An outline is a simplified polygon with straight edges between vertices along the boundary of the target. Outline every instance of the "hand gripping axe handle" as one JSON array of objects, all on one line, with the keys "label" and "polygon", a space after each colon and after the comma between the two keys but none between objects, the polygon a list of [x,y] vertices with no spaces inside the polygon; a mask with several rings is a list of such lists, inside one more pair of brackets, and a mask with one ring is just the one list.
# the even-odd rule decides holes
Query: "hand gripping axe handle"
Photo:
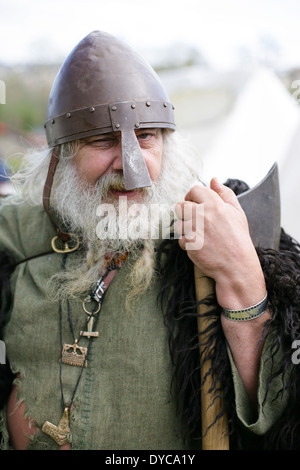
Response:
[{"label": "hand gripping axe handle", "polygon": [[[254,246],[258,247],[278,249],[280,238],[280,199],[278,169],[276,162],[262,181],[252,188],[239,195],[238,199],[247,217],[250,233]],[[219,417],[213,426],[212,425],[223,409],[222,398],[217,395],[212,397],[213,378],[210,373],[211,362],[208,358],[203,364],[201,368],[201,382],[202,386],[201,393],[202,437],[202,450],[229,450],[229,440],[226,413]],[[215,287],[213,279],[206,277],[196,265],[194,269],[196,296],[198,302],[214,293]],[[198,327],[199,337],[205,337],[205,332],[212,321],[211,316],[202,316],[209,312],[210,307],[201,302],[198,308]],[[204,353],[204,346],[200,343],[200,357],[202,362],[203,355],[209,355],[210,351],[206,348]],[[218,384],[216,390],[220,389]]]}]

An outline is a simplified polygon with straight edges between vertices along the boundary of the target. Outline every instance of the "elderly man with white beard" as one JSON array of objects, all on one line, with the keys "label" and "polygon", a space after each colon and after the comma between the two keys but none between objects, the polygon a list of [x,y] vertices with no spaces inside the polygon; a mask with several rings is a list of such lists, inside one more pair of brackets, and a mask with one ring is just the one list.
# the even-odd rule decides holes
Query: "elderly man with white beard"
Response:
[{"label": "elderly man with white beard", "polygon": [[[274,305],[268,295],[262,260],[251,240],[246,217],[233,191],[213,178],[209,188],[201,185],[189,158],[188,146],[174,130],[173,109],[157,77],[135,52],[109,34],[94,32],[82,40],[69,55],[59,73],[51,91],[45,128],[50,149],[26,156],[22,169],[13,178],[21,193],[3,202],[1,210],[0,248],[3,254],[2,307],[3,338],[6,346],[7,364],[3,372],[1,429],[3,449],[201,449],[201,415],[197,309],[193,281],[194,264],[215,281],[215,320],[210,342],[217,341],[211,367],[223,386],[224,411],[228,414],[231,446],[246,448],[257,434],[258,445],[273,445],[283,411],[287,405],[287,377],[284,356],[272,335],[272,315],[279,309],[295,309],[292,301],[283,307],[277,298]],[[298,246],[285,235],[295,256],[290,262],[298,269]],[[246,321],[237,321],[235,314],[248,311]],[[288,290],[295,280],[291,272],[286,283]],[[199,244],[190,249],[191,238]]]}]

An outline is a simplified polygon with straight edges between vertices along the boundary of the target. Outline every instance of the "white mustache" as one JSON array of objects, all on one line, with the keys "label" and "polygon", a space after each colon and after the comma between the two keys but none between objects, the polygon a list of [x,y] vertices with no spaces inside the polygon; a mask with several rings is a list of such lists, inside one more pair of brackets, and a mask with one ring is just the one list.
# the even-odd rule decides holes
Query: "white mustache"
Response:
[{"label": "white mustache", "polygon": [[[111,173],[113,174],[108,174],[99,178],[97,182],[96,187],[95,189],[100,193],[102,197],[104,197],[108,195],[110,191],[119,191],[126,192],[125,182],[124,181],[123,174],[119,173]],[[140,188],[135,191],[142,193],[140,192],[145,192],[145,188]]]}]

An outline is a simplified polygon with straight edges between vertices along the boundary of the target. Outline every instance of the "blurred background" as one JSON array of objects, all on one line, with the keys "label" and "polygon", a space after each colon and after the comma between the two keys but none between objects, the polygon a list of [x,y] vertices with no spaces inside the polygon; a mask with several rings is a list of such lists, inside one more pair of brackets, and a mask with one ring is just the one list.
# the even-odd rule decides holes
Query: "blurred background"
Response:
[{"label": "blurred background", "polygon": [[295,239],[300,240],[300,127],[300,2],[296,0],[164,0],[42,0],[0,0],[0,175],[0,193],[10,192],[11,188],[5,175],[19,165],[22,153],[32,147],[45,145],[43,127],[50,88],[62,62],[70,51],[85,35],[96,29],[108,32],[122,39],[141,53],[151,64],[160,76],[175,107],[177,127],[187,135],[197,150],[195,164],[206,181],[217,175],[223,182],[228,178],[240,178],[253,187],[264,177],[275,161],[279,164],[282,207],[282,225]]}]

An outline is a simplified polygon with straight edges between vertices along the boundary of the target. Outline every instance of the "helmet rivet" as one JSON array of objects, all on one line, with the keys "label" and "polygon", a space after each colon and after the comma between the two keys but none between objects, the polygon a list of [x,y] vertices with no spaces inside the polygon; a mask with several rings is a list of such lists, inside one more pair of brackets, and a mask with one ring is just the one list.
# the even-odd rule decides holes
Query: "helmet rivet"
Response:
[{"label": "helmet rivet", "polygon": [[167,103],[165,101],[163,104],[164,107],[167,107]]},{"label": "helmet rivet", "polygon": [[131,106],[132,109],[135,109],[136,107],[135,103],[134,105],[133,103]]},{"label": "helmet rivet", "polygon": [[95,108],[94,107],[90,107],[89,110],[92,114],[95,110]]},{"label": "helmet rivet", "polygon": [[113,111],[114,111],[118,108],[116,106],[112,106],[111,109]]},{"label": "helmet rivet", "polygon": [[68,118],[72,117],[71,116],[71,113],[67,113],[66,116]]},{"label": "helmet rivet", "polygon": [[135,123],[135,127],[138,128],[140,127],[139,123]]},{"label": "helmet rivet", "polygon": [[116,124],[115,126],[117,129],[120,128],[120,124]]},{"label": "helmet rivet", "polygon": [[149,108],[151,104],[148,100],[146,103],[147,108],[148,106]]},{"label": "helmet rivet", "polygon": [[55,120],[53,118],[51,122],[53,125],[55,122]]}]

